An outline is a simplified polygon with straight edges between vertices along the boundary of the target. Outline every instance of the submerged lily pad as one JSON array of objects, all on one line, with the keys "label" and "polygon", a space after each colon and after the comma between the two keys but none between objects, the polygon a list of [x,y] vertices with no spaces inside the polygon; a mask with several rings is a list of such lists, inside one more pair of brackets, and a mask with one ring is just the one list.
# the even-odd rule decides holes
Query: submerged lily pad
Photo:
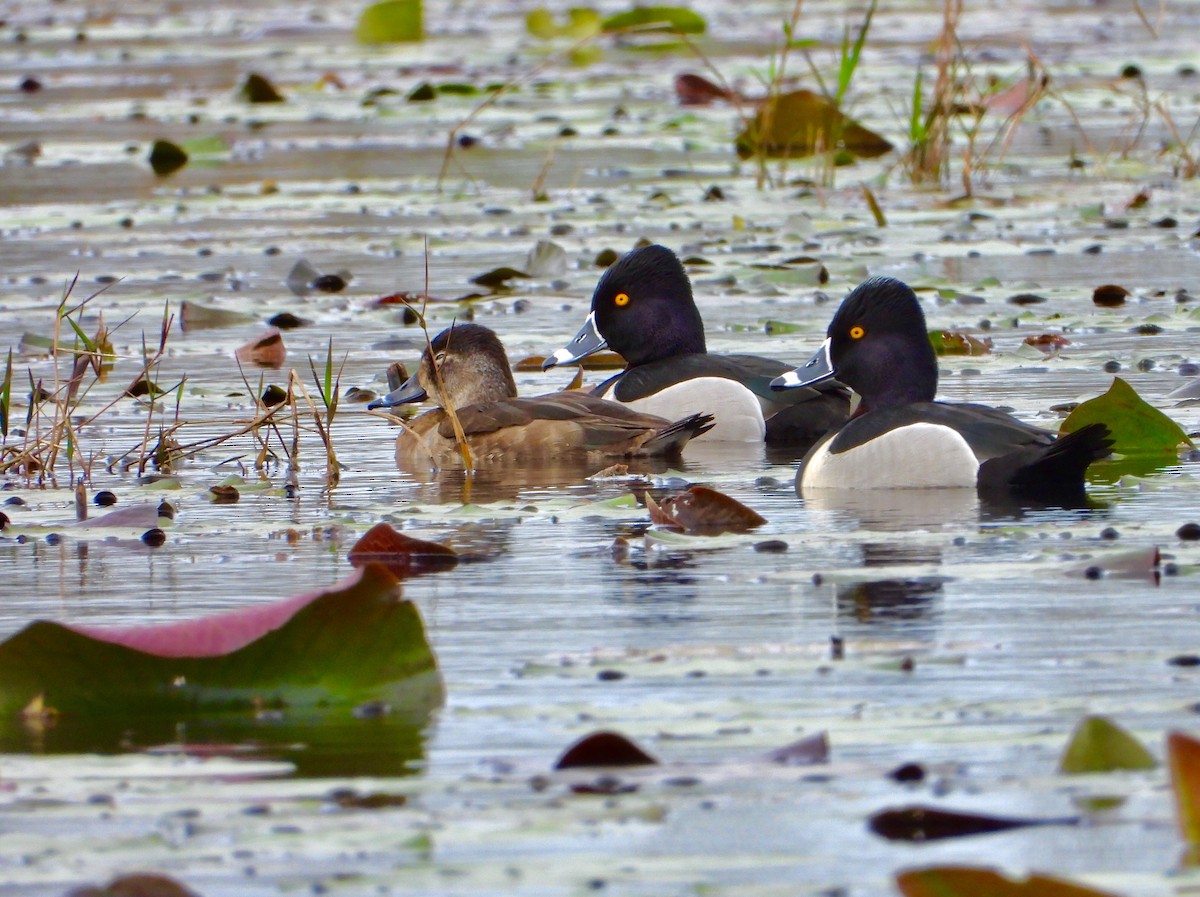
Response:
[{"label": "submerged lily pad", "polygon": [[1190,845],[1200,845],[1200,740],[1178,731],[1167,734],[1167,754],[1172,790],[1175,797],[1177,820],[1181,835]]},{"label": "submerged lily pad", "polygon": [[1194,445],[1184,430],[1168,416],[1145,402],[1125,380],[1116,377],[1108,391],[1103,395],[1079,404],[1060,425],[1060,433],[1071,433],[1093,423],[1103,423],[1108,427],[1114,440],[1113,451],[1125,457],[1173,456],[1182,445]]}]

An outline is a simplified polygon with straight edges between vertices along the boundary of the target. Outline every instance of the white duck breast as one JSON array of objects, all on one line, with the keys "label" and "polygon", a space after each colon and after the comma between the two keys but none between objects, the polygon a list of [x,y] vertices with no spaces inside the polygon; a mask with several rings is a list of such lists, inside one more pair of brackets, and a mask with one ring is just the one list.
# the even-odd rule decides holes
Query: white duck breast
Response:
[{"label": "white duck breast", "polygon": [[976,488],[980,462],[966,440],[953,428],[938,424],[919,422],[890,430],[845,452],[834,454],[828,450],[831,440],[827,438],[817,445],[803,463],[798,483],[802,489],[842,488],[847,489],[892,488],[902,489],[953,488]]},{"label": "white duck breast", "polygon": [[[662,389],[646,397],[622,403],[641,412],[657,415],[672,420],[683,414],[702,411],[714,416],[715,426],[709,431],[696,438],[692,442],[762,442],[766,429],[761,402],[751,391],[735,381],[718,377],[697,377]],[[603,394],[603,398],[614,399],[611,386]]]}]

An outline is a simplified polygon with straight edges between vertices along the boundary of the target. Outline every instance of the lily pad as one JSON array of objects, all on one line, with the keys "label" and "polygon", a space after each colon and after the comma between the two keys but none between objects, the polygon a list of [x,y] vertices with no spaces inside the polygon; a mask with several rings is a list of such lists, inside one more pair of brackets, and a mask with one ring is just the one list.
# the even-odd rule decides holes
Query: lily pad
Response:
[{"label": "lily pad", "polygon": [[388,524],[380,522],[373,527],[353,546],[348,557],[352,565],[359,567],[373,562],[382,564],[399,579],[423,573],[453,568],[458,563],[458,555],[453,549],[441,544],[411,537],[399,532]]},{"label": "lily pad", "polygon": [[180,146],[170,141],[164,140],[156,140],[153,144],[148,159],[149,163],[155,174],[161,177],[169,175],[182,168],[187,164],[189,157],[187,152]]},{"label": "lily pad", "polygon": [[366,7],[361,14],[355,29],[355,37],[360,43],[373,44],[422,41],[424,37],[423,24],[423,0],[384,0]]},{"label": "lily pad", "polygon": [[0,720],[9,720],[38,697],[56,714],[70,717],[169,715],[198,716],[209,713],[243,713],[262,706],[296,709],[358,704],[368,700],[402,697],[406,679],[437,674],[437,666],[416,606],[400,598],[398,582],[382,565],[371,564],[326,590],[206,618],[153,626],[106,628],[35,621],[0,644]]},{"label": "lily pad", "polygon": [[750,124],[736,139],[736,152],[743,159],[761,155],[771,158],[798,158],[836,150],[846,150],[858,157],[871,158],[883,155],[894,148],[889,141],[845,115],[832,102],[809,90],[798,90],[768,99]]},{"label": "lily pad", "polygon": [[603,21],[603,30],[610,33],[634,29],[652,31],[698,34],[706,32],[706,22],[704,17],[690,9],[683,7],[657,6],[645,6],[632,9],[626,12],[610,16]]},{"label": "lily pad", "polygon": [[766,523],[766,519],[750,508],[722,492],[705,486],[695,485],[685,491],[664,499],[660,505],[647,491],[645,498],[652,522],[688,533],[701,533],[711,535],[729,531],[742,532]]},{"label": "lily pad", "polygon": [[526,15],[526,27],[529,33],[541,40],[549,40],[559,37],[568,37],[578,41],[600,33],[602,26],[601,17],[595,10],[584,7],[573,7],[567,10],[565,21],[560,22],[551,10],[543,7],[532,11]]},{"label": "lily pad", "polygon": [[1168,416],[1145,402],[1126,381],[1116,376],[1108,392],[1103,395],[1079,404],[1060,425],[1060,433],[1067,434],[1093,423],[1103,423],[1108,427],[1114,440],[1113,451],[1125,457],[1173,456],[1181,445],[1194,445],[1184,430]]},{"label": "lily pad", "polygon": [[942,810],[932,807],[916,805],[907,807],[883,810],[871,815],[868,828],[885,839],[920,842],[984,834],[1031,826],[1052,825],[1075,825],[1080,821],[1076,816],[1050,819],[1004,817]]},{"label": "lily pad", "polygon": [[278,369],[282,367],[286,358],[286,351],[281,332],[276,329],[272,329],[265,335],[238,348],[235,353],[238,360],[244,363],[250,363],[265,368]]},{"label": "lily pad", "polygon": [[992,341],[986,338],[981,339],[962,332],[941,330],[931,330],[928,335],[936,354],[940,356],[951,355],[976,356],[990,354],[992,349]]},{"label": "lily pad", "polygon": [[1060,764],[1060,771],[1067,774],[1102,772],[1117,770],[1145,770],[1157,768],[1157,762],[1145,747],[1133,736],[1104,716],[1088,716],[1081,720],[1074,731]]}]

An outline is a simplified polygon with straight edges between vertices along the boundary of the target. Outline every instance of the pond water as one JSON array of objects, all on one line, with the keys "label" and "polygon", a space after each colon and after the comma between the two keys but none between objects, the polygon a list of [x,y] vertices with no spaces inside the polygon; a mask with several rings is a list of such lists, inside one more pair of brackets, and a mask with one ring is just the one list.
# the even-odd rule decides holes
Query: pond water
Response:
[{"label": "pond water", "polygon": [[[610,36],[591,65],[571,65],[524,30],[529,4],[426,3],[426,41],[377,49],[352,42],[358,3],[169,6],[134,2],[104,8],[21,3],[0,24],[0,230],[0,351],[14,349],[13,426],[24,426],[30,377],[51,389],[70,375],[69,352],[55,360],[35,339],[53,337],[65,286],[78,274],[68,305],[101,291],[77,316],[90,336],[103,315],[119,360],[81,403],[75,467],[63,457],[41,482],[11,470],[1,481],[10,525],[0,536],[0,636],[40,619],[109,625],[172,621],[278,600],[342,580],[350,547],[375,522],[457,547],[465,562],[402,585],[421,613],[445,683],[446,703],[418,727],[276,731],[274,744],[304,743],[324,760],[292,774],[287,752],[245,759],[112,751],[112,734],[53,745],[10,725],[0,763],[0,895],[50,895],[140,869],[167,873],[203,894],[882,894],[900,869],[949,861],[1063,875],[1123,894],[1169,894],[1193,889],[1164,771],[1066,778],[1055,771],[1071,730],[1084,714],[1108,714],[1160,754],[1164,732],[1195,727],[1200,674],[1171,660],[1198,652],[1197,549],[1175,532],[1200,516],[1200,480],[1190,459],[1133,477],[1098,468],[1089,509],[986,513],[968,496],[875,496],[800,503],[792,487],[794,460],[751,447],[693,447],[667,476],[713,485],[768,519],[752,534],[708,538],[657,533],[620,483],[587,481],[590,469],[426,476],[396,471],[390,424],[344,396],[331,429],[341,480],[328,490],[324,449],[308,418],[302,420],[298,469],[285,463],[291,420],[269,442],[277,460],[255,470],[260,445],[247,433],[195,453],[165,486],[139,479],[138,445],[178,418],[180,444],[235,433],[255,416],[253,395],[294,368],[316,402],[309,360],[345,359],[339,386],[381,391],[389,361],[416,362],[422,330],[374,299],[402,290],[452,299],[483,290],[469,280],[502,264],[520,268],[539,240],[563,247],[566,265],[495,294],[428,305],[431,331],[469,314],[499,332],[513,361],[561,346],[586,315],[599,253],[650,238],[687,256],[711,351],[751,352],[798,362],[810,357],[842,295],[867,274],[894,274],[918,287],[931,326],[991,338],[990,355],[942,358],[941,398],[997,404],[1053,429],[1069,404],[1108,390],[1114,371],[1191,433],[1200,428],[1197,407],[1170,397],[1196,363],[1199,195],[1159,103],[1184,136],[1198,118],[1193,46],[1200,9],[1181,2],[1146,10],[1154,36],[1132,6],[977,4],[958,29],[975,78],[1023,79],[1033,53],[1053,87],[1006,139],[988,116],[971,163],[975,198],[961,200],[962,135],[945,185],[914,188],[895,155],[829,173],[797,160],[765,191],[732,152],[738,112],[727,104],[681,108],[671,86],[677,73],[712,73],[686,48],[652,53]],[[880,7],[849,95],[854,116],[903,144],[916,67],[929,83],[942,9],[916,0]],[[757,93],[787,10],[774,3],[695,3],[710,29],[697,43],[710,63],[747,94]],[[1017,816],[1084,820],[927,844],[892,844],[867,830],[872,812],[915,803]],[[630,735],[663,762],[616,777],[635,791],[576,795],[552,763],[573,739],[602,728]],[[123,507],[169,500],[178,511],[162,547],[147,548],[137,526],[103,533],[77,528],[72,480],[82,462]],[[806,4],[798,27],[827,78],[844,28],[860,22],[839,3]],[[286,333],[286,369],[239,371],[232,354],[283,311],[310,322]],[[469,119],[483,95],[405,102],[419,82],[483,85],[519,79],[522,85]],[[158,344],[163,313],[174,316],[153,380],[180,391],[154,408],[121,396]],[[830,763],[792,768],[762,761],[765,752],[823,730],[830,736]],[[210,145],[174,176],[156,178],[145,159],[155,138]],[[350,272],[344,291],[296,295],[286,279],[301,258],[323,272]],[[404,807],[346,809],[328,797],[336,787],[407,795]],[[250,70],[267,75],[289,99],[269,106],[240,102],[236,89]],[[183,302],[247,315],[228,326],[180,329]],[[563,388],[571,372],[518,373],[523,394]],[[1121,308],[1094,306],[1092,289],[1112,282],[1132,291]],[[439,191],[446,135],[461,122],[475,145],[457,147]],[[909,761],[926,767],[924,782],[900,785],[886,773]],[[213,504],[207,489],[237,476],[239,504]],[[1049,356],[1022,341],[1048,332],[1070,341]],[[1117,809],[1085,814],[1079,797],[1122,796]],[[1152,576],[1144,557],[1157,547],[1172,575]],[[876,225],[862,187],[870,186],[888,220]],[[807,64],[793,53],[787,70],[811,88]],[[243,727],[222,737],[272,740]]]}]

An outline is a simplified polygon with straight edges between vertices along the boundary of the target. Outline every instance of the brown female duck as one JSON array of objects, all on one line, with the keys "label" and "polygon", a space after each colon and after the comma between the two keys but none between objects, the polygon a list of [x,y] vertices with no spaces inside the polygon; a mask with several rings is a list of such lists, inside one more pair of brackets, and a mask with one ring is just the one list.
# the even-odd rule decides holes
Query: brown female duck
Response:
[{"label": "brown female duck", "polygon": [[463,464],[451,419],[445,408],[454,407],[476,464],[598,458],[666,456],[677,455],[689,440],[713,427],[712,415],[694,414],[674,422],[578,391],[563,391],[535,397],[519,398],[507,356],[495,333],[480,324],[455,324],[434,338],[421,357],[416,373],[397,389],[367,407],[379,408],[430,399],[440,406],[415,418],[397,439],[397,463],[403,467],[429,465],[452,468]]}]

